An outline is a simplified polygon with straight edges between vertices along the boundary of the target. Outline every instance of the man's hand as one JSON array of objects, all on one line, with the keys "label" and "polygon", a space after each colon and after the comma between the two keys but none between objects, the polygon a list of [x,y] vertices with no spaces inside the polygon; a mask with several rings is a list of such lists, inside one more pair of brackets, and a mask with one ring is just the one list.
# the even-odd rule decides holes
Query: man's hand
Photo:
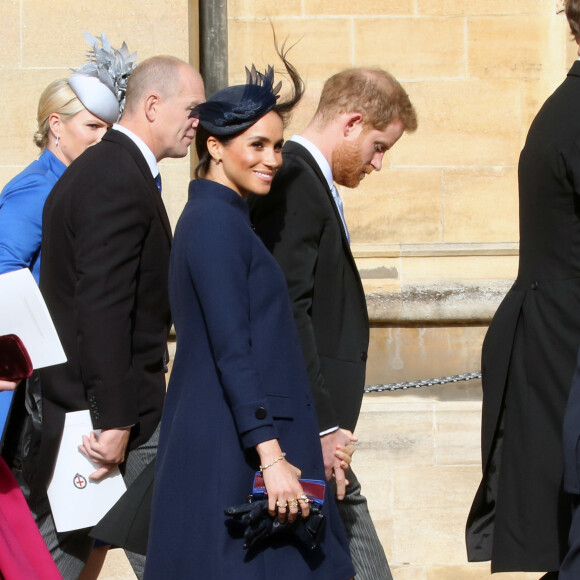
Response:
[{"label": "man's hand", "polygon": [[343,470],[347,471],[350,467],[352,461],[352,457],[356,448],[353,442],[345,446],[338,446],[334,456],[341,460],[341,464],[340,465]]},{"label": "man's hand", "polygon": [[106,475],[117,465],[124,461],[131,428],[128,427],[119,429],[109,429],[103,430],[98,436],[92,431],[89,436],[83,436],[83,444],[79,446],[79,451],[93,462],[102,466],[89,476],[90,479],[97,481],[101,479]]},{"label": "man's hand", "polygon": [[344,465],[346,461],[345,454],[351,456],[354,451],[354,445],[351,444],[358,440],[349,430],[339,429],[321,437],[321,441],[326,478],[329,480],[334,476],[337,490],[337,499],[341,500],[344,499],[346,486],[349,482],[346,478]]}]

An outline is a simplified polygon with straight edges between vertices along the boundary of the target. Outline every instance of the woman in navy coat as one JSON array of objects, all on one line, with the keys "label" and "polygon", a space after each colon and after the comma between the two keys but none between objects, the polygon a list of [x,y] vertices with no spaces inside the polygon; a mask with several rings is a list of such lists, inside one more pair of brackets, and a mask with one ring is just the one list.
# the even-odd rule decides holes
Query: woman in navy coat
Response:
[{"label": "woman in navy coat", "polygon": [[251,492],[255,472],[261,468],[267,490],[269,514],[283,521],[308,516],[309,504],[305,502],[299,477],[324,480],[324,469],[313,402],[283,274],[251,226],[245,199],[250,192],[267,195],[273,177],[281,163],[283,117],[302,97],[302,80],[281,54],[294,85],[292,100],[277,104],[277,90],[272,87],[273,69],[264,75],[251,71],[247,84],[223,89],[191,113],[200,120],[195,141],[200,162],[189,191],[189,199],[177,226],[172,253],[170,275],[170,298],[177,335],[177,350],[161,425],[147,563],[145,578],[264,579],[320,579],[345,580],[354,576],[345,533],[330,493],[326,493],[323,511],[326,522],[320,547],[309,551],[289,539],[270,541],[263,547],[245,550],[243,537],[229,525],[223,509],[245,502]]}]

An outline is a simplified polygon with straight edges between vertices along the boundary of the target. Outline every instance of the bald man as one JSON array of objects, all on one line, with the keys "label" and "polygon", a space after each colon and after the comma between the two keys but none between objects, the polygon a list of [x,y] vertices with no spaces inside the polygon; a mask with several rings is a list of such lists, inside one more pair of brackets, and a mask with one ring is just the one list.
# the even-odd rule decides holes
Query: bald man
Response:
[{"label": "bald man", "polygon": [[[46,498],[46,488],[54,467],[66,412],[89,409],[94,429],[101,429],[100,435],[88,434],[80,442],[82,452],[100,466],[90,477],[98,480],[119,464],[129,485],[155,456],[160,418],[165,394],[165,351],[170,322],[167,282],[172,233],[161,195],[161,182],[157,164],[161,159],[184,157],[194,137],[197,120],[188,118],[192,108],[204,99],[203,82],[198,72],[186,63],[173,57],[161,56],[146,60],[133,71],[127,88],[126,105],[121,119],[97,144],[86,151],[69,168],[48,197],[43,214],[43,256],[41,289],[65,350],[69,362],[42,371],[42,437],[33,472],[29,473],[30,503],[44,537],[64,578],[77,578],[92,550],[92,542],[85,529],[57,535]],[[143,572],[133,566],[139,577]]]}]

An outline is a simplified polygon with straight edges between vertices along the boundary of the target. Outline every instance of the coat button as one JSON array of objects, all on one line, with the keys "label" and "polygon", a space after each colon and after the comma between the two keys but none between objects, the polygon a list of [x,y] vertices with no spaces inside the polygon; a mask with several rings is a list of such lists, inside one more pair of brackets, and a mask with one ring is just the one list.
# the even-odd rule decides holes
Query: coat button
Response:
[{"label": "coat button", "polygon": [[361,352],[360,357],[363,362],[366,362],[368,357],[368,355],[366,351],[362,351],[364,352]]},{"label": "coat button", "polygon": [[531,283],[531,288],[532,290],[536,290],[538,287],[538,283],[539,282],[535,281]]},{"label": "coat button", "polygon": [[260,407],[255,410],[255,417],[260,420],[262,420],[266,418],[267,414],[267,412],[265,408],[264,407]]}]

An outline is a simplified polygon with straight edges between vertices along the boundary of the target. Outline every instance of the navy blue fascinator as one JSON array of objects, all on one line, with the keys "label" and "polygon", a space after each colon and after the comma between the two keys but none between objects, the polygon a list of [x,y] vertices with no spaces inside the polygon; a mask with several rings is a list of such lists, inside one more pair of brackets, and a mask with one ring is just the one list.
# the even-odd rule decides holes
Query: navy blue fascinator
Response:
[{"label": "navy blue fascinator", "polygon": [[264,73],[259,73],[253,64],[250,71],[246,66],[246,84],[233,86],[222,89],[213,94],[207,101],[196,106],[190,113],[190,117],[198,118],[201,126],[212,135],[225,136],[241,133],[275,108],[282,82],[279,82],[274,88],[274,69],[270,65]]}]

